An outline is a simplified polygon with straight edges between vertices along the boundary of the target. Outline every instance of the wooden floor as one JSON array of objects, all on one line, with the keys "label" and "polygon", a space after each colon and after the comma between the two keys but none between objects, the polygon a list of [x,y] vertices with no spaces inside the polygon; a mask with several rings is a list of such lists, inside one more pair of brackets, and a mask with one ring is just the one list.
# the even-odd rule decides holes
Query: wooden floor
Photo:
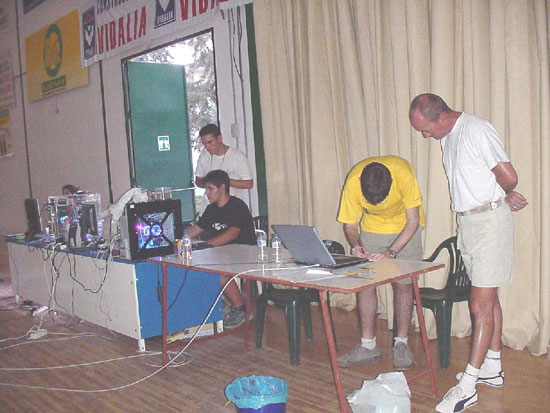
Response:
[{"label": "wooden floor", "polygon": [[[49,331],[42,339],[32,340],[22,337],[37,321],[30,313],[30,307],[16,305],[11,288],[5,245],[0,241],[0,372],[0,412],[71,412],[88,411],[111,412],[236,412],[234,405],[226,405],[225,388],[233,379],[254,374],[281,377],[289,383],[288,412],[337,412],[338,408],[319,309],[313,307],[314,338],[312,342],[302,341],[302,361],[300,367],[289,364],[287,338],[282,309],[268,307],[263,349],[244,348],[242,334],[194,344],[181,356],[176,359],[178,366],[159,371],[160,357],[157,353],[138,353],[136,341],[63,314],[44,317],[42,327]],[[503,353],[507,384],[502,390],[479,386],[479,403],[468,412],[550,412],[550,361],[545,357],[535,357],[526,352],[504,348]],[[449,369],[435,369],[439,397],[432,397],[428,379],[421,379],[411,385],[411,411],[416,412],[431,412],[447,389],[456,383],[455,374],[463,369],[468,351],[469,339],[452,338],[452,363]],[[392,371],[389,353],[391,335],[384,320],[379,320],[377,330],[379,345],[382,351],[382,361],[373,365],[340,370],[345,394],[361,387],[363,380],[374,379],[378,373]],[[357,314],[335,308],[334,313],[339,354],[349,350],[359,339]],[[420,366],[405,374],[410,377],[425,366],[419,334],[414,332],[408,340]],[[156,352],[160,349],[160,340],[146,340],[147,351]],[[437,343],[431,340],[430,345],[436,366]],[[102,360],[113,360],[100,364],[91,364]]]}]

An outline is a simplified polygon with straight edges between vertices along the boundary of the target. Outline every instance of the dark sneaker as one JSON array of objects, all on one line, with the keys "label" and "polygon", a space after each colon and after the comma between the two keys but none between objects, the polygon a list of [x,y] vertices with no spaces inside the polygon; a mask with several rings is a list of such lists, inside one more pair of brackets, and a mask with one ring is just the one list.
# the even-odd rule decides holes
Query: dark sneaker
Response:
[{"label": "dark sneaker", "polygon": [[225,318],[226,315],[229,314],[233,307],[231,306],[233,305],[228,304],[224,302],[223,302],[221,311]]},{"label": "dark sneaker", "polygon": [[231,309],[228,313],[224,315],[223,325],[225,329],[233,329],[239,327],[245,323],[245,311],[239,310],[235,308],[231,308]]},{"label": "dark sneaker", "polygon": [[443,399],[436,407],[436,411],[442,413],[454,413],[461,412],[470,407],[476,404],[478,399],[477,392],[475,389],[471,394],[467,394],[459,385],[456,385],[447,392]]},{"label": "dark sneaker", "polygon": [[359,343],[349,352],[337,358],[338,364],[341,367],[349,367],[360,364],[365,364],[373,362],[376,362],[380,360],[380,351],[376,346],[374,349],[370,350],[364,347]]},{"label": "dark sneaker", "polygon": [[410,368],[415,365],[414,359],[410,350],[406,344],[402,342],[399,342],[392,348],[391,352],[393,356],[393,365],[396,370],[405,370]]},{"label": "dark sneaker", "polygon": [[[497,374],[491,375],[485,373],[481,373],[477,380],[477,384],[484,384],[493,387],[502,387],[504,384],[504,373],[501,369]],[[457,380],[461,379],[463,375],[463,372],[461,372],[456,375]]]}]

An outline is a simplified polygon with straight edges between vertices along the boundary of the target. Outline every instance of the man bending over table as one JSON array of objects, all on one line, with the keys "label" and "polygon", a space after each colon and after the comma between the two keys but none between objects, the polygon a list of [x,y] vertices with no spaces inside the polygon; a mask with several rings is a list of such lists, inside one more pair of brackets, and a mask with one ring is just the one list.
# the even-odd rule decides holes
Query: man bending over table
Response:
[{"label": "man bending over table", "polygon": [[[206,232],[211,238],[206,242],[211,246],[220,246],[228,244],[243,244],[252,245],[256,244],[255,232],[251,213],[245,202],[238,198],[229,194],[229,175],[223,170],[212,170],[204,177],[205,193],[210,203],[196,224],[188,228],[189,235],[194,239]],[[234,279],[225,289],[224,294],[231,303],[230,309],[224,316],[224,328],[230,329],[238,327],[245,322],[245,305],[240,291]],[[225,285],[231,278],[226,276],[220,276],[221,284]]]}]

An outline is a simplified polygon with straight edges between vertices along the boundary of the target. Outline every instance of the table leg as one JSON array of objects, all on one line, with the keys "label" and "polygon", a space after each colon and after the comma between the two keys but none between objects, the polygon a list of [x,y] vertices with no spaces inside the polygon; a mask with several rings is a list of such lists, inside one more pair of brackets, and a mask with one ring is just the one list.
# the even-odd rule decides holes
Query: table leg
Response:
[{"label": "table leg", "polygon": [[332,370],[339,404],[340,410],[342,412],[350,413],[350,409],[346,399],[344,397],[337,360],[334,338],[331,325],[327,302],[327,291],[319,290],[320,301],[321,305],[323,320],[328,343]]},{"label": "table leg", "polygon": [[167,265],[161,263],[162,271],[162,355],[163,365],[168,363],[167,344],[167,296],[168,270]]},{"label": "table leg", "polygon": [[251,290],[252,284],[251,286],[252,281],[250,279],[246,279],[245,282],[246,307],[245,310],[245,348],[248,348],[249,342],[249,331],[250,323],[249,319],[251,303]]},{"label": "table leg", "polygon": [[425,321],[422,309],[422,305],[420,293],[416,276],[411,277],[413,284],[413,288],[415,296],[417,314],[424,348],[427,365],[428,372],[431,383],[433,395],[437,397],[437,391],[434,372],[431,357]]}]

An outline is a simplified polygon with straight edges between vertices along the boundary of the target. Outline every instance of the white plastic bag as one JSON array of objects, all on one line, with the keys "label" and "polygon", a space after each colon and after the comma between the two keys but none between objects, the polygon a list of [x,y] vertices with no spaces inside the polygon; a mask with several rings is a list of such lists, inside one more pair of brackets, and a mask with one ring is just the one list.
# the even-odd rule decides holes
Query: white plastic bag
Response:
[{"label": "white plastic bag", "polygon": [[361,389],[353,391],[346,397],[353,413],[410,413],[410,391],[405,377],[402,372],[392,372],[378,375],[375,380],[365,380]]}]

